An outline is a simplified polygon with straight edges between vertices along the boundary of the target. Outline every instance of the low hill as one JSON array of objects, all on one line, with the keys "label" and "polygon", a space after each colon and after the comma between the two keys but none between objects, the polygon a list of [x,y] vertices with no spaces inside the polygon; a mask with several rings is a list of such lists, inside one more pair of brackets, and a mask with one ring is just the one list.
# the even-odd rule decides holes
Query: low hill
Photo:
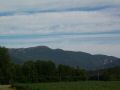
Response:
[{"label": "low hill", "polygon": [[52,49],[48,47],[44,46],[40,46],[36,47],[24,48],[13,49],[9,49],[10,57],[11,55],[12,60],[14,60],[14,62],[18,63],[22,63],[28,60],[51,60],[55,62],[57,64],[63,64],[73,66],[75,67],[78,66],[81,68],[89,70],[91,70],[107,68],[116,66],[120,66],[120,58],[115,57],[111,56],[103,55],[93,55],[88,53],[82,52],[66,51],[65,51],[61,49]]}]

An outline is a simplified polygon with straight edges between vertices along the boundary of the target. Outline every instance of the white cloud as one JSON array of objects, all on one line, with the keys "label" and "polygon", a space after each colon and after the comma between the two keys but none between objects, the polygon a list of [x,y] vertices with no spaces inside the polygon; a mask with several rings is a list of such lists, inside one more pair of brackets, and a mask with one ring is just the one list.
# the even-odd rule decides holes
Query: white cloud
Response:
[{"label": "white cloud", "polygon": [[64,33],[77,32],[81,33],[88,32],[96,33],[97,32],[110,32],[116,30],[118,30],[120,27],[120,18],[118,17],[114,17],[105,13],[97,11],[91,12],[83,11],[79,12],[78,11],[74,12],[62,12],[44,13],[28,15],[20,15],[0,17],[0,26],[1,28],[0,33],[3,34],[31,34],[35,33],[36,34],[40,33],[41,34],[56,33],[60,32]]},{"label": "white cloud", "polygon": [[90,7],[94,6],[107,5],[116,5],[117,3],[117,6],[120,2],[120,0],[0,0],[0,11],[19,11],[24,10],[22,11],[29,9],[60,9],[65,8],[63,9],[68,8],[83,7]]}]

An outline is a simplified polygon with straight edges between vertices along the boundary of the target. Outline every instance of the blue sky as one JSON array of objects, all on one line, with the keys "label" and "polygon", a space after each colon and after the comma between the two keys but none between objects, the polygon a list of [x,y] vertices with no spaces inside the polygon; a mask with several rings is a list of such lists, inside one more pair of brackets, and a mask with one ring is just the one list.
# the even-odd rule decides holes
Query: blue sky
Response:
[{"label": "blue sky", "polygon": [[48,46],[52,48],[59,48],[67,50],[81,51],[88,52],[94,54],[103,54],[115,56],[120,57],[120,0],[0,0],[0,44],[1,46],[5,46],[9,48],[14,48],[29,47],[42,45]]}]

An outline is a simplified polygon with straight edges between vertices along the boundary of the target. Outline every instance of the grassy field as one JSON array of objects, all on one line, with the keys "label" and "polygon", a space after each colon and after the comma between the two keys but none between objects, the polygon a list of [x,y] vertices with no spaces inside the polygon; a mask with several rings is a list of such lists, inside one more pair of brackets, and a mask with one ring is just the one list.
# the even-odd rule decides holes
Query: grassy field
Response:
[{"label": "grassy field", "polygon": [[15,84],[16,90],[120,90],[120,81],[110,81],[112,82],[108,81],[110,82],[98,81],[85,81],[81,82],[66,82],[52,83],[47,83],[33,84]]}]

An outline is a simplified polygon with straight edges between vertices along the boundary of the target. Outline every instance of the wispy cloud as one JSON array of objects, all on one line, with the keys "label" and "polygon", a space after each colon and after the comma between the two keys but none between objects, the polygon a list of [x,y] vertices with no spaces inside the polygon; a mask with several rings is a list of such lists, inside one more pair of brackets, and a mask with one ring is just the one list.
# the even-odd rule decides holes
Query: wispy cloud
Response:
[{"label": "wispy cloud", "polygon": [[97,11],[93,12],[89,12],[81,11],[80,12],[76,11],[77,12],[63,12],[45,13],[30,15],[19,15],[13,16],[1,17],[0,20],[1,21],[0,24],[1,29],[0,33],[3,34],[36,34],[40,33],[44,34],[55,33],[90,33],[113,32],[115,33],[116,32],[118,33],[119,31],[120,25],[120,18],[115,16],[114,18],[112,15],[105,14],[107,13]]},{"label": "wispy cloud", "polygon": [[76,7],[70,8],[72,7],[66,8],[64,8],[60,9],[62,8],[55,9],[57,8],[49,9],[50,8],[46,9],[36,8],[30,9],[32,8],[23,10],[18,11],[20,10],[16,11],[17,10],[13,11],[15,10],[11,11],[7,11],[3,12],[5,11],[1,12],[0,11],[0,16],[12,16],[17,14],[18,15],[22,15],[27,14],[27,15],[39,13],[47,13],[60,12],[68,12],[81,11],[97,11],[111,8],[115,8],[117,6],[102,5],[104,6],[97,6],[87,7],[89,6],[83,7]]}]

